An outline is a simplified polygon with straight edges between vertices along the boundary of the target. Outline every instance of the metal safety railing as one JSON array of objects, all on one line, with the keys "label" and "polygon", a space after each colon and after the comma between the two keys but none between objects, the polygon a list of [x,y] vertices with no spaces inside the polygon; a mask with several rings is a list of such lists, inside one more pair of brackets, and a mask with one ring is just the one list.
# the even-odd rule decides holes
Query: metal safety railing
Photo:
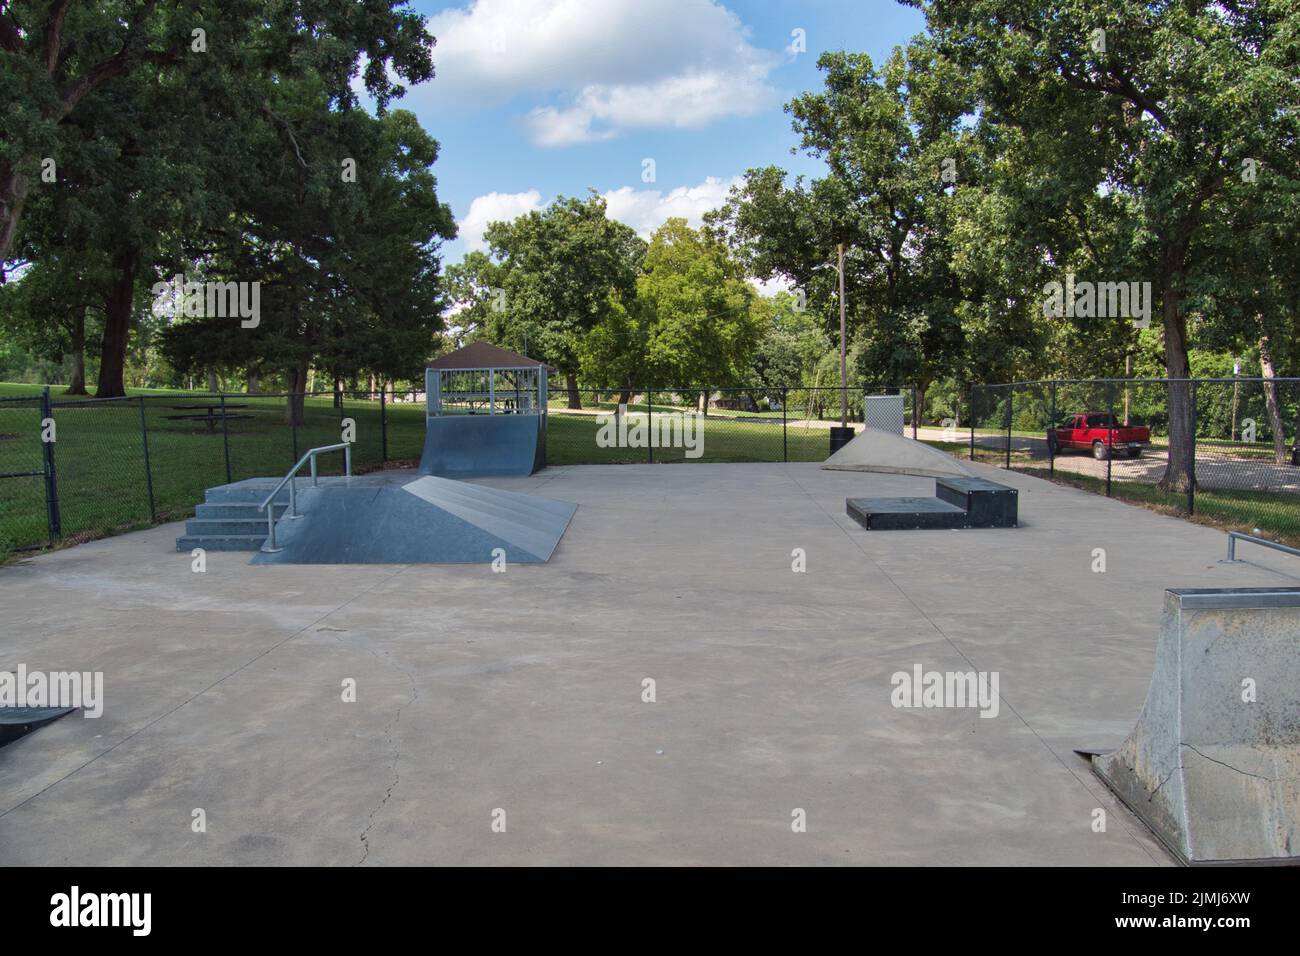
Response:
[{"label": "metal safety railing", "polygon": [[1236,542],[1240,540],[1259,545],[1296,556],[1300,556],[1300,550],[1277,542],[1240,532],[1228,531],[1227,557],[1225,561],[1231,562],[1236,561]]},{"label": "metal safety railing", "polygon": [[345,443],[316,447],[306,452],[259,506],[258,511],[267,511],[268,519],[268,536],[260,550],[267,553],[275,553],[283,550],[277,546],[275,509],[273,503],[275,498],[287,484],[289,491],[289,511],[283,516],[294,520],[302,516],[297,512],[296,499],[296,475],[303,465],[309,462],[312,485],[317,487],[318,481],[317,456],[323,453],[341,450],[344,452],[345,466],[345,475],[350,478],[352,474],[351,443]]}]

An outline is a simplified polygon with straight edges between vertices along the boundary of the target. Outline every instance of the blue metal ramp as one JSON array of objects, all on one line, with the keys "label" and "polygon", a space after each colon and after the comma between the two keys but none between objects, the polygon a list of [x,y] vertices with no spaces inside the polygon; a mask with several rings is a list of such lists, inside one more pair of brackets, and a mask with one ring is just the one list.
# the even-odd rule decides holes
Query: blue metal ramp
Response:
[{"label": "blue metal ramp", "polygon": [[489,476],[529,475],[545,466],[544,416],[525,414],[498,414],[494,415],[446,415],[427,418],[426,439],[418,471],[422,474],[455,478]]},{"label": "blue metal ramp", "polygon": [[537,563],[549,560],[577,508],[574,504],[431,476],[423,476],[404,483],[339,480],[300,490],[298,496],[301,518],[282,518],[277,524],[278,553],[258,552],[254,564],[487,564],[502,552],[508,562]]}]

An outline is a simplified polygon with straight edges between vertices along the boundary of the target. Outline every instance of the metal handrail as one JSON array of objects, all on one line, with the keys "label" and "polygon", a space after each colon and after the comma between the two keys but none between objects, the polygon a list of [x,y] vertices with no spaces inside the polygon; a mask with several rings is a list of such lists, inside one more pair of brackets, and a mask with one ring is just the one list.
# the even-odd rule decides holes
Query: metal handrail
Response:
[{"label": "metal handrail", "polygon": [[1280,551],[1291,555],[1300,556],[1300,550],[1283,544],[1240,532],[1228,531],[1228,544],[1226,561],[1231,562],[1236,561],[1235,552],[1236,541],[1241,540],[1256,544]]},{"label": "metal handrail", "polygon": [[351,477],[351,443],[344,442],[337,444],[312,448],[305,453],[258,507],[259,511],[267,510],[268,519],[268,536],[260,550],[267,553],[275,553],[283,550],[277,546],[275,532],[276,521],[273,501],[276,496],[287,484],[289,488],[289,510],[287,517],[294,519],[301,517],[296,508],[296,489],[295,478],[297,473],[305,463],[310,462],[312,485],[318,486],[318,475],[317,456],[323,453],[340,450],[344,452],[346,477]]}]

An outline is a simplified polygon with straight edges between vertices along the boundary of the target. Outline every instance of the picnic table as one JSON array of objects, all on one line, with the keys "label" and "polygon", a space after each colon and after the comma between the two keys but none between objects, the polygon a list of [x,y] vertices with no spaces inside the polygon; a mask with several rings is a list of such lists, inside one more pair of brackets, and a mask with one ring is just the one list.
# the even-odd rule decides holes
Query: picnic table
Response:
[{"label": "picnic table", "polygon": [[246,404],[212,403],[170,406],[175,411],[189,412],[187,414],[167,415],[162,417],[169,420],[200,421],[206,422],[209,431],[214,433],[216,424],[238,419],[255,417],[250,415],[231,414],[231,410],[245,409],[250,407]]}]

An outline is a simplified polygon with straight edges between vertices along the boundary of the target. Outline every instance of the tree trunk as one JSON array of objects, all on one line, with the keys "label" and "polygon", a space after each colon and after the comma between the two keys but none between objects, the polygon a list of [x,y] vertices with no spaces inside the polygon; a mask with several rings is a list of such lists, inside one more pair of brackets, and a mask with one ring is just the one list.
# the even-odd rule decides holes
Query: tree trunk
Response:
[{"label": "tree trunk", "polygon": [[1300,448],[1300,409],[1298,407],[1294,433],[1295,437],[1293,448]]},{"label": "tree trunk", "polygon": [[697,413],[707,416],[709,404],[709,397],[710,393],[706,390],[702,390],[698,393],[697,400],[697,405],[696,409]]},{"label": "tree trunk", "polygon": [[6,162],[0,164],[0,266],[7,260],[29,187],[28,179],[20,173],[16,165]]},{"label": "tree trunk", "polygon": [[74,395],[87,395],[85,368],[85,314],[84,310],[78,310],[77,314],[73,321],[72,334],[72,347],[73,371],[70,385],[65,394]]},{"label": "tree trunk", "polygon": [[630,403],[632,395],[631,390],[625,388],[618,393],[616,405],[626,405]]},{"label": "tree trunk", "polygon": [[247,370],[247,386],[246,390],[248,394],[256,394],[260,392],[260,375],[257,369],[250,365]]},{"label": "tree trunk", "polygon": [[1283,465],[1287,463],[1289,458],[1277,392],[1275,369],[1273,364],[1270,344],[1267,336],[1260,336],[1259,345],[1262,373],[1265,382],[1263,387],[1269,419],[1276,463]]},{"label": "tree trunk", "polygon": [[923,422],[923,411],[926,406],[926,397],[928,389],[928,382],[921,381],[917,384],[914,396],[914,405],[912,419],[914,426],[919,427]]},{"label": "tree trunk", "polygon": [[115,257],[116,274],[106,299],[106,309],[96,398],[104,398],[125,396],[124,369],[133,308],[136,267],[136,259],[133,251],[124,251]]},{"label": "tree trunk", "polygon": [[297,365],[288,369],[286,373],[289,393],[287,397],[286,412],[286,424],[291,425],[302,426],[305,422],[305,393],[307,389],[309,370],[309,362],[303,360]]},{"label": "tree trunk", "polygon": [[1188,381],[1190,374],[1187,346],[1186,322],[1181,310],[1181,295],[1174,287],[1172,272],[1161,275],[1162,316],[1164,335],[1165,363],[1168,379],[1169,443],[1168,460],[1165,473],[1157,486],[1164,491],[1185,493],[1191,489],[1194,477],[1195,436],[1193,432],[1192,388]]},{"label": "tree trunk", "polygon": [[220,391],[220,387],[217,374],[211,370],[207,370],[206,376],[207,389],[209,393],[216,393]]},{"label": "tree trunk", "polygon": [[333,403],[335,408],[341,408],[343,404],[343,381],[341,376],[336,374],[334,377],[333,388]]},{"label": "tree trunk", "polygon": [[569,409],[578,410],[582,409],[581,395],[578,386],[576,374],[572,373],[566,373],[565,377],[568,400],[567,406]]}]

